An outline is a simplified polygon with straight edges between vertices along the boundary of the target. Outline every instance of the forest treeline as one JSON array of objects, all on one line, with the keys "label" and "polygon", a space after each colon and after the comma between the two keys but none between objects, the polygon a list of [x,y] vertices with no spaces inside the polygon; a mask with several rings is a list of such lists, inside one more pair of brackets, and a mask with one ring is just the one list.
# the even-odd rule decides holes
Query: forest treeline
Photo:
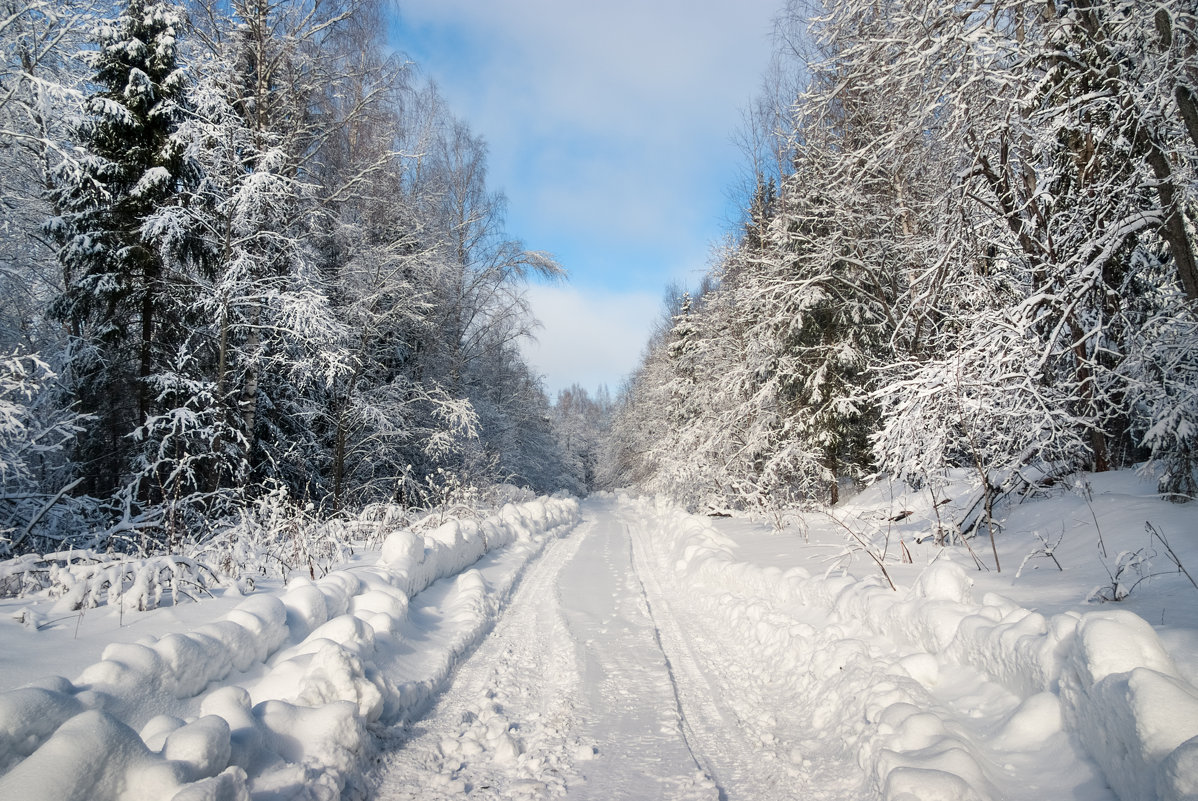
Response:
[{"label": "forest treeline", "polygon": [[557,277],[563,270],[549,255],[528,249],[503,231],[504,197],[486,185],[486,145],[386,42],[386,9],[372,0],[4,0],[0,17],[0,355],[0,555],[67,548],[166,548],[267,493],[329,514],[381,502],[417,506],[437,502],[455,488],[511,482],[543,493],[561,488],[584,493],[595,475],[596,427],[610,402],[575,387],[554,408],[516,346],[535,324],[521,288],[528,276]]},{"label": "forest treeline", "polygon": [[797,504],[835,502],[841,490],[881,474],[938,490],[953,469],[968,470],[988,495],[1018,482],[1143,463],[1158,476],[1161,491],[1180,501],[1194,495],[1198,439],[1198,244],[1198,22],[1193,4],[1182,0],[982,0],[965,3],[929,3],[922,0],[792,0],[779,21],[776,56],[748,129],[756,176],[743,230],[723,251],[697,293],[681,294],[624,394],[612,439],[612,473],[700,508],[776,509]]},{"label": "forest treeline", "polygon": [[508,482],[541,492],[624,485],[668,493],[697,508],[775,509],[836,501],[842,490],[883,474],[937,491],[954,468],[970,471],[988,494],[1021,481],[1144,463],[1171,498],[1193,496],[1198,465],[1198,16],[1184,0],[1000,0],[957,4],[791,0],[779,18],[774,60],[747,129],[754,176],[741,231],[725,245],[697,292],[681,294],[616,404],[612,434],[600,443],[613,402],[573,386],[552,404],[516,346],[535,324],[521,288],[528,277],[560,277],[562,267],[504,232],[502,196],[486,184],[486,145],[385,41],[386,12],[376,0],[6,0],[0,20],[0,439],[0,555],[73,546],[165,548],[269,495],[327,515],[380,503],[426,506],[466,487]]}]

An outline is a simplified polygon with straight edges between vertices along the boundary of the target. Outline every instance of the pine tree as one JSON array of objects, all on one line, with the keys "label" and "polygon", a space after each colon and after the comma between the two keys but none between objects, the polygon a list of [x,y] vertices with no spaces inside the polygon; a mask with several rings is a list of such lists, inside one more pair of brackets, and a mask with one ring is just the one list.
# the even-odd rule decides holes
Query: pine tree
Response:
[{"label": "pine tree", "polygon": [[[52,198],[60,214],[49,225],[59,239],[64,288],[54,310],[69,328],[74,343],[73,384],[82,411],[95,416],[95,422],[78,455],[88,479],[83,491],[106,497],[129,481],[134,470],[131,435],[152,413],[157,401],[149,382],[163,347],[171,341],[171,318],[163,312],[167,301],[167,245],[171,233],[148,223],[162,208],[172,205],[189,174],[182,147],[174,136],[186,83],[176,58],[176,42],[184,18],[172,4],[150,0],[131,0],[120,16],[97,28],[97,48],[89,57],[98,91],[90,97],[78,133],[81,153],[61,169]],[[135,493],[143,499],[152,488],[140,485]]]}]

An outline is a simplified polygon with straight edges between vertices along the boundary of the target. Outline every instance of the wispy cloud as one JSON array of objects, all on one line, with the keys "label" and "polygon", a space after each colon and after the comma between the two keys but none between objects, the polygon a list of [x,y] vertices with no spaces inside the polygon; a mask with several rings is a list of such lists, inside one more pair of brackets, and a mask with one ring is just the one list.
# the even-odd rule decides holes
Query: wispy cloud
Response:
[{"label": "wispy cloud", "polygon": [[[493,179],[511,196],[510,227],[532,247],[553,249],[552,244],[599,232],[613,243],[635,243],[651,247],[663,240],[675,243],[698,239],[692,250],[718,234],[727,220],[725,190],[739,169],[740,155],[731,141],[744,108],[756,90],[769,53],[771,22],[781,0],[604,0],[600,2],[564,2],[560,0],[406,0],[399,8],[407,39],[396,44],[412,51],[453,102],[453,106],[491,143]],[[576,274],[593,269],[614,269],[610,261],[591,251],[585,264],[567,264]],[[644,268],[623,276],[629,284],[647,289]],[[660,260],[655,252],[645,262]]]},{"label": "wispy cloud", "polygon": [[576,383],[591,391],[605,383],[614,394],[625,376],[637,367],[640,356],[661,309],[660,295],[646,292],[613,292],[601,290],[587,290],[568,285],[530,286],[529,297],[534,311],[542,324],[535,341],[525,343],[524,355],[543,374],[547,390],[553,398],[559,390]]},{"label": "wispy cloud", "polygon": [[706,265],[709,245],[723,234],[736,209],[728,206],[728,191],[744,165],[733,140],[742,112],[756,92],[771,49],[772,20],[781,0],[402,0],[398,47],[409,52],[490,147],[491,183],[509,195],[508,230],[532,248],[554,252],[570,272],[573,287],[534,288],[533,305],[546,327],[529,357],[546,375],[552,391],[576,380],[589,388],[600,381],[613,384],[635,365],[658,310],[662,287],[673,280],[694,286]]}]

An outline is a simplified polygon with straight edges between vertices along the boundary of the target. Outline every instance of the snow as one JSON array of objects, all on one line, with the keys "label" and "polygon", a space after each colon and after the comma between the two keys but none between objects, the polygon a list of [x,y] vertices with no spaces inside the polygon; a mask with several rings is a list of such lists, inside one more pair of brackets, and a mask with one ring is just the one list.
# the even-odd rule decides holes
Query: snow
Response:
[{"label": "snow", "polygon": [[[509,583],[546,542],[577,522],[576,501],[543,499],[506,507],[487,521],[450,521],[422,537],[407,530],[391,534],[374,564],[368,558],[316,580],[299,577],[283,588],[245,598],[227,611],[220,602],[210,605],[217,615],[186,630],[152,634],[153,624],[141,626],[137,642],[112,642],[71,682],[57,675],[0,695],[0,799],[156,799],[335,798],[359,777],[368,746],[367,726],[414,715],[430,694],[441,688],[461,653],[493,622],[497,609],[473,565],[490,560],[504,565]],[[408,617],[410,599],[449,575],[454,593],[454,632],[458,645],[433,660],[439,666],[396,683],[403,671],[392,669],[415,635]],[[72,664],[68,655],[51,656],[35,649],[25,657],[36,664]],[[143,613],[166,629],[176,626],[176,608]],[[108,635],[103,626],[89,639],[91,619],[78,623],[86,641]],[[426,694],[408,692],[408,684],[424,684]]]},{"label": "snow", "polygon": [[[99,655],[73,679],[27,676],[76,659],[63,648],[30,649],[11,689],[0,694],[0,798],[265,799],[613,798],[716,799],[970,799],[1132,801],[1193,799],[1198,792],[1197,592],[1173,564],[1198,565],[1189,509],[1152,498],[1149,484],[1131,472],[1090,478],[1089,488],[1065,487],[1001,510],[997,572],[987,540],[944,548],[934,543],[935,517],[960,512],[899,485],[877,485],[826,513],[806,513],[778,532],[744,518],[715,519],[690,515],[665,500],[599,494],[583,502],[544,499],[503,509],[485,521],[447,520],[426,532],[395,531],[380,548],[319,579],[302,576],[253,594],[124,615],[131,624],[114,632],[104,608],[36,632],[5,623],[22,644],[43,638]],[[1140,550],[1152,572],[1120,603],[1086,601],[1120,552]],[[1145,533],[1145,519],[1170,536],[1172,558]],[[970,503],[950,485],[937,494]]]},{"label": "snow", "polygon": [[[836,699],[834,714],[811,716],[821,729],[831,717],[850,718],[844,697],[864,698],[865,718],[876,722],[875,747],[864,746],[886,797],[912,792],[910,787],[927,783],[932,797],[1017,796],[988,765],[1033,758],[1035,749],[1053,739],[1073,753],[1041,763],[1043,773],[1061,772],[1071,758],[1082,771],[1100,769],[1102,778],[1121,799],[1182,798],[1192,791],[1193,773],[1175,766],[1194,763],[1190,750],[1198,745],[1198,690],[1181,674],[1162,640],[1144,618],[1113,605],[1082,606],[1088,576],[1040,575],[1057,581],[1060,593],[1073,593],[1075,607],[1050,616],[1028,609],[992,591],[979,593],[977,584],[1000,585],[1007,580],[945,560],[939,549],[913,545],[916,563],[924,555],[931,565],[906,568],[908,589],[891,592],[866,560],[844,569],[843,548],[823,575],[748,559],[747,548],[728,550],[730,524],[685,517],[661,502],[640,512],[667,522],[652,541],[662,563],[670,563],[708,613],[753,638],[790,669],[806,667],[829,684],[824,699]],[[844,677],[855,657],[892,658],[875,652],[880,641],[897,650],[896,668],[935,696],[944,694],[949,676],[970,670],[995,687],[996,715],[971,700],[967,721],[945,716],[941,726],[902,711],[928,710],[929,702],[914,688],[873,686]],[[1094,504],[1125,504],[1119,514],[1102,516],[1109,541],[1128,535],[1114,530],[1120,515],[1170,517],[1174,531],[1184,531],[1186,511],[1157,501],[1133,500],[1134,477],[1126,475]],[[769,618],[787,605],[828,615],[822,632]],[[1023,517],[1066,520],[1076,498],[1065,495],[1020,511]],[[831,527],[809,519],[808,542],[800,548],[807,560],[833,543]],[[840,517],[865,516],[884,494],[860,498],[837,512]],[[1193,594],[1176,605],[1177,615],[1188,619],[1198,600]],[[972,735],[964,724],[995,717],[992,726]],[[794,655],[817,646],[824,656],[798,661]],[[1160,586],[1173,599],[1184,578]],[[1140,589],[1142,604],[1155,601],[1148,589]],[[1017,580],[1001,588],[1013,594],[1021,589]],[[899,576],[904,568],[897,563],[888,569]]]}]

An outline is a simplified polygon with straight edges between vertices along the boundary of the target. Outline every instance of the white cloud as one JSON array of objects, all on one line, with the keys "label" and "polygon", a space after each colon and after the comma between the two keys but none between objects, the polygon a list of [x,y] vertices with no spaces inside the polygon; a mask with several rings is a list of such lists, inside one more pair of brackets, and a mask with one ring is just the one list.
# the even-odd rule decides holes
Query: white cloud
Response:
[{"label": "white cloud", "polygon": [[537,333],[537,341],[526,343],[523,350],[534,370],[544,376],[547,390],[553,398],[559,390],[576,383],[591,391],[605,383],[614,394],[625,376],[637,367],[651,331],[656,322],[661,306],[660,296],[644,292],[615,292],[565,285],[543,286],[537,285],[529,288],[528,294],[534,313],[544,326]]},{"label": "white cloud", "polygon": [[[405,0],[399,7],[412,48],[430,76],[440,84],[456,110],[491,144],[491,178],[511,199],[512,232],[533,248],[564,251],[563,241],[611,242],[614,252],[630,253],[640,244],[648,270],[664,267],[653,246],[703,248],[724,229],[727,186],[734,182],[743,157],[730,142],[740,122],[740,114],[758,88],[771,48],[772,19],[783,0],[610,0],[575,2],[556,0]],[[566,264],[566,268],[593,270],[616,261],[590,248],[587,265]],[[444,46],[447,35],[456,46]]]},{"label": "white cloud", "polygon": [[661,291],[672,280],[694,287],[708,263],[708,246],[721,236],[728,222],[726,189],[737,179],[743,158],[731,140],[758,87],[771,51],[772,20],[784,0],[403,0],[399,7],[405,41],[397,41],[439,85],[452,106],[489,143],[490,184],[509,195],[509,232],[531,248],[555,252],[574,279],[575,285],[530,288],[530,301],[544,327],[524,351],[533,368],[545,376],[550,394],[575,382],[591,390],[605,382],[613,391],[636,366],[659,314]]}]

